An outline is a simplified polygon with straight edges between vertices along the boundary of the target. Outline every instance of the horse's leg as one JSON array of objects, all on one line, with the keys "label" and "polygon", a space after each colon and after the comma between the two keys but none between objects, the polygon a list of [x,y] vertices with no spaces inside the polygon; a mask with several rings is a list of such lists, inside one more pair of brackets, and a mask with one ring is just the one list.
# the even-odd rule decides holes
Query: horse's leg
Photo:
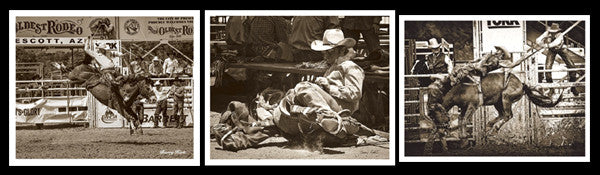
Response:
[{"label": "horse's leg", "polygon": [[131,109],[127,110],[127,107],[124,107],[123,102],[118,100],[111,99],[109,102],[113,109],[114,108],[120,114],[124,117],[126,118],[126,119],[130,124],[130,134],[131,136],[134,132],[134,129],[136,129],[135,125],[131,125],[135,123],[133,123],[137,118],[134,113],[128,112],[132,110]]},{"label": "horse's leg", "polygon": [[134,130],[136,133],[143,134],[143,131],[141,129],[141,118],[139,118],[143,116],[138,116],[136,112],[130,107],[127,107],[123,104],[125,112],[129,114],[131,116],[132,120],[130,122],[134,124]]},{"label": "horse's leg", "polygon": [[494,125],[495,127],[496,123],[502,120],[503,120],[504,114],[503,106],[502,103],[496,103],[498,104],[494,104],[494,106],[498,112],[498,116],[493,119],[486,124],[486,128],[485,129],[486,135],[490,135],[492,131],[493,129],[494,131]]},{"label": "horse's leg", "polygon": [[509,99],[505,98],[502,100],[502,104],[501,107],[496,107],[497,111],[498,109],[499,117],[502,117],[502,120],[501,120],[493,126],[493,127],[490,133],[492,135],[496,135],[502,126],[512,118],[512,111],[511,107],[512,102]]},{"label": "horse's leg", "polygon": [[473,115],[477,108],[477,105],[473,104],[469,104],[464,111],[461,112],[461,119],[459,119],[459,121],[463,121],[459,123],[461,128],[461,133],[460,138],[462,143],[461,144],[461,148],[463,148],[467,147],[469,143],[468,139],[468,135],[466,131],[467,125],[466,127],[466,123],[472,119],[472,115]]}]

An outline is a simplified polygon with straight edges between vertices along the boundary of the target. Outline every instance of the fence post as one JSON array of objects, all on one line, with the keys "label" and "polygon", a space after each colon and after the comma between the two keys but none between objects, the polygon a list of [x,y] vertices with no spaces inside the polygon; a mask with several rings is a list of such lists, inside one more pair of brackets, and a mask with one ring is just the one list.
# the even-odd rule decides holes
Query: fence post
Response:
[{"label": "fence post", "polygon": [[70,86],[68,82],[67,83],[67,107],[66,109],[67,115],[69,118],[69,124],[72,124],[72,118],[70,114],[70,89],[69,91]]}]

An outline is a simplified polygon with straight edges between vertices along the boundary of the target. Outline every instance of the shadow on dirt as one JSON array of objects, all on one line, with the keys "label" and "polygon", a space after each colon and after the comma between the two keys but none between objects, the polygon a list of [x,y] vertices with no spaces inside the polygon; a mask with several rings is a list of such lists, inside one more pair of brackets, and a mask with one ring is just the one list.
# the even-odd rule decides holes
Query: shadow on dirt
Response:
[{"label": "shadow on dirt", "polygon": [[132,141],[127,141],[109,142],[105,142],[99,141],[94,143],[100,143],[117,144],[124,144],[141,145],[175,145],[175,143],[169,142],[150,142]]},{"label": "shadow on dirt", "polygon": [[56,129],[75,128],[85,128],[85,125],[83,124],[34,124],[25,124],[21,125],[17,125],[16,127],[16,130],[32,130],[51,129]]}]

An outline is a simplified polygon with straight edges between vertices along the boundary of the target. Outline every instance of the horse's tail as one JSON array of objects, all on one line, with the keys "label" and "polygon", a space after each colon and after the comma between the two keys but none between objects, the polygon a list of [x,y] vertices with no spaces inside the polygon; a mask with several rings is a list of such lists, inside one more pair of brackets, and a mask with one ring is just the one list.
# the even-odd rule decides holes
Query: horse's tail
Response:
[{"label": "horse's tail", "polygon": [[560,95],[556,101],[553,101],[552,97],[550,96],[543,95],[543,93],[539,90],[535,88],[530,87],[523,83],[523,89],[530,100],[535,104],[542,107],[553,107],[557,105],[562,99],[564,90],[562,91]]}]

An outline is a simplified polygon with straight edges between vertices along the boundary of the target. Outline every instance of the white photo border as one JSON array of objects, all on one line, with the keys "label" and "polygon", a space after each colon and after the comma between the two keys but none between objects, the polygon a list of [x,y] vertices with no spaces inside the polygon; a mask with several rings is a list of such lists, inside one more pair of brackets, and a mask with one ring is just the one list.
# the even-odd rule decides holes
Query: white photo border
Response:
[{"label": "white photo border", "polygon": [[[293,11],[287,10],[233,10],[229,11],[215,10],[207,10],[204,17],[205,19],[204,28],[205,42],[204,54],[205,56],[204,63],[205,72],[204,76],[205,80],[203,86],[210,87],[210,60],[210,23],[210,16],[271,16],[275,15],[280,16],[390,16],[390,38],[390,57],[395,59],[390,59],[390,92],[389,96],[395,98],[390,98],[390,142],[389,155],[388,159],[373,160],[369,159],[329,159],[325,160],[317,159],[260,159],[210,159],[210,118],[205,118],[204,134],[205,138],[204,146],[205,158],[205,165],[388,165],[392,166],[395,165],[396,151],[395,119],[395,115],[396,79],[395,57],[396,53],[396,43],[395,39],[396,33],[396,16],[394,10],[356,10],[352,11],[346,10],[297,10]],[[205,88],[205,112],[204,116],[210,116],[210,88]]]},{"label": "white photo border", "polygon": [[14,166],[63,166],[67,165],[74,166],[98,166],[102,165],[111,166],[200,166],[200,121],[199,117],[200,111],[198,107],[200,103],[199,99],[200,90],[198,85],[200,73],[196,65],[200,64],[200,21],[200,10],[101,10],[11,10],[9,13],[9,68],[10,66],[9,85],[9,116],[14,116],[16,108],[15,103],[15,87],[16,73],[14,69],[16,64],[16,47],[15,43],[16,35],[15,25],[17,16],[58,16],[74,16],[78,17],[83,16],[137,16],[141,17],[148,16],[193,16],[194,36],[193,48],[194,52],[194,66],[193,73],[195,84],[193,88],[194,95],[193,96],[194,112],[193,120],[196,121],[193,131],[194,140],[193,153],[193,159],[16,159],[16,122],[15,117],[9,117],[9,165]]},{"label": "white photo border", "polygon": [[[587,79],[586,83],[585,106],[585,156],[494,156],[494,157],[480,156],[405,156],[404,129],[404,113],[402,112],[399,121],[399,150],[400,153],[398,158],[399,162],[590,162],[590,81],[590,73],[589,69],[590,63],[590,16],[588,15],[398,15],[399,27],[399,41],[404,41],[405,37],[405,33],[404,29],[406,21],[464,21],[487,20],[523,20],[527,21],[536,20],[561,21],[574,20],[581,20],[585,21],[585,69],[586,67],[585,76]],[[400,61],[400,84],[404,85],[404,62]],[[405,49],[399,49],[400,60],[404,60]],[[399,93],[400,97],[404,97],[404,87],[401,85]],[[399,105],[399,112],[404,110],[404,105]],[[405,98],[400,98],[400,104],[404,104]],[[400,42],[400,48],[404,48],[404,42]]]}]

